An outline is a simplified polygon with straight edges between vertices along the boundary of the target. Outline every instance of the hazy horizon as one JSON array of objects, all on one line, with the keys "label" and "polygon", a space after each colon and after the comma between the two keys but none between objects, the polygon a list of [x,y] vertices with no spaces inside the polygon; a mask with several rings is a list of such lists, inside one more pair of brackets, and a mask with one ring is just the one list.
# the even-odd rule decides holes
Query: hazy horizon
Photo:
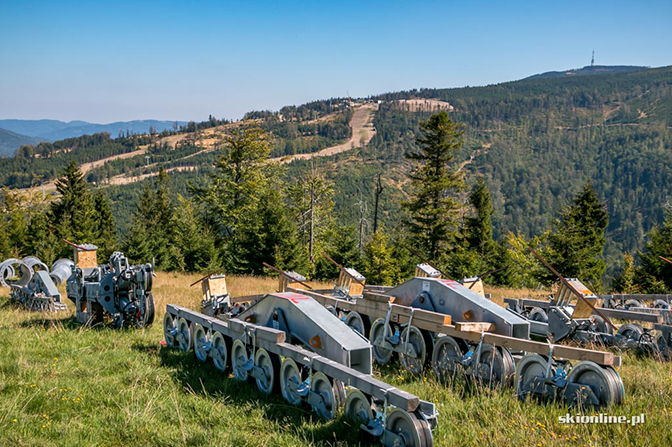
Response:
[{"label": "hazy horizon", "polygon": [[542,72],[579,68],[588,65],[594,48],[596,65],[638,65],[656,67],[672,65],[671,30],[667,21],[672,14],[672,1],[564,3],[560,4],[533,4],[518,1],[505,4],[497,2],[464,3],[428,2],[419,5],[402,2],[342,2],[335,4],[256,2],[165,2],[117,2],[108,5],[86,4],[65,0],[57,4],[35,1],[7,4],[0,19],[0,119],[48,119],[102,123],[137,120],[203,121],[211,114],[219,118],[238,119],[247,111],[271,109],[333,97],[360,97],[413,88],[443,88],[493,84],[521,79]]}]

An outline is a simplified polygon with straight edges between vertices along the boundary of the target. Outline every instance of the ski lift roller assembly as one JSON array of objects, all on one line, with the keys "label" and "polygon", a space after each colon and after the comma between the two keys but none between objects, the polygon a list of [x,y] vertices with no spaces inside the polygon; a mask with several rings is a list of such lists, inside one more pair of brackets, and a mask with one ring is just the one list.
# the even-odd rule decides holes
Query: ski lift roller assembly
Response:
[{"label": "ski lift roller assembly", "polygon": [[77,321],[82,324],[103,323],[105,316],[111,316],[114,327],[146,327],[152,324],[154,317],[154,300],[151,292],[153,279],[153,266],[149,264],[138,266],[130,266],[127,258],[120,252],[112,253],[108,264],[97,265],[97,246],[89,244],[78,245],[65,241],[74,248],[75,265],[66,287],[68,298],[75,304]]},{"label": "ski lift roller assembly", "polygon": [[29,256],[20,260],[13,258],[8,259],[0,265],[0,284],[5,287],[11,287],[10,296],[12,300],[33,311],[46,312],[54,312],[68,309],[62,301],[61,295],[56,286],[64,282],[63,277],[67,278],[71,272],[72,260],[62,259],[53,264],[51,274],[47,265],[35,256]]},{"label": "ski lift roller assembly", "polygon": [[[533,335],[558,341],[569,339],[586,344],[597,344],[632,350],[648,354],[664,353],[669,351],[662,349],[665,335],[661,328],[670,324],[670,311],[664,308],[647,308],[648,312],[642,312],[646,308],[634,307],[625,309],[612,307],[609,303],[610,296],[597,296],[577,278],[564,278],[533,250],[530,251],[554,274],[558,277],[560,285],[558,292],[549,300],[504,299],[511,311],[529,319]],[[637,322],[623,324],[618,328],[611,322],[610,317]],[[654,323],[654,328],[645,328],[641,322]]]},{"label": "ski lift roller assembly", "polygon": [[[429,366],[438,378],[446,379],[459,373],[488,386],[513,385],[521,399],[531,395],[550,398],[559,397],[566,399],[572,405],[600,406],[621,403],[624,396],[622,381],[614,367],[620,365],[620,358],[611,353],[530,340],[530,321],[500,306],[456,281],[441,278],[440,271],[419,264],[415,277],[395,287],[369,286],[329,258],[354,282],[359,282],[363,290],[361,297],[352,296],[342,297],[344,289],[340,283],[335,290],[316,290],[300,292],[312,297],[341,317],[344,322],[362,335],[368,335],[375,361],[384,365],[396,358],[407,371],[417,375]],[[290,287],[287,291],[297,291]]]},{"label": "ski lift roller assembly", "polygon": [[[353,331],[319,303],[300,291],[231,298],[227,296],[225,305],[217,306],[221,310],[215,317],[168,303],[164,323],[164,333],[167,346],[193,352],[200,362],[210,361],[227,377],[230,370],[235,380],[245,382],[252,379],[263,394],[278,393],[292,405],[306,404],[324,420],[333,419],[339,407],[343,407],[345,415],[360,423],[359,428],[374,436],[385,446],[433,446],[432,429],[436,426],[437,413],[434,405],[380,381],[372,377],[371,346],[365,338]],[[205,301],[217,299],[218,294],[209,289],[215,285],[221,290],[224,276],[202,277],[204,294],[203,309],[213,309],[212,304]],[[304,278],[290,272],[286,277],[285,284],[305,284]]]}]

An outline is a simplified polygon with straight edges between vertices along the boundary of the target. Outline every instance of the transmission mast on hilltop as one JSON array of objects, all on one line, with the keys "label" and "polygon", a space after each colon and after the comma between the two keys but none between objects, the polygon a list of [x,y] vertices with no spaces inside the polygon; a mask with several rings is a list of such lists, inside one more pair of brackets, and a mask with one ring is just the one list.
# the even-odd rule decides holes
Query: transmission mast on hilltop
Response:
[{"label": "transmission mast on hilltop", "polygon": [[594,50],[593,48],[591,62],[591,67],[595,66],[594,65]]}]

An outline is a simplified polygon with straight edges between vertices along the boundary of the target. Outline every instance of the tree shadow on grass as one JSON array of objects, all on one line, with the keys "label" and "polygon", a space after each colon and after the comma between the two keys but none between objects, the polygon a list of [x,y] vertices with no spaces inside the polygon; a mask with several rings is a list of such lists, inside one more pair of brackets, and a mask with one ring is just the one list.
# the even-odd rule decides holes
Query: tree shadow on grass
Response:
[{"label": "tree shadow on grass", "polygon": [[[259,391],[253,378],[246,383],[238,381],[230,377],[230,371],[224,372],[218,370],[209,362],[203,363],[197,360],[192,352],[188,353],[163,346],[157,351],[157,346],[152,344],[133,344],[132,349],[153,355],[158,355],[162,366],[176,371],[176,378],[187,392],[192,392],[197,395],[226,399],[227,404],[243,407],[251,405],[261,410],[265,419],[282,427],[291,426],[298,435],[321,445],[358,445],[360,435],[358,425],[340,413],[334,420],[323,421],[305,404],[300,407],[293,406],[282,398],[279,388],[272,395],[266,395]],[[371,445],[370,441],[361,445]]]}]

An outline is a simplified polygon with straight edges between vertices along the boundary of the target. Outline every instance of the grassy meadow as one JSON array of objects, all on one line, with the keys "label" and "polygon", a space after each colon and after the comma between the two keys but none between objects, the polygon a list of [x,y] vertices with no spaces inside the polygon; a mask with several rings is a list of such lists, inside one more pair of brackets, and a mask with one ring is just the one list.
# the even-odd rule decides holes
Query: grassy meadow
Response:
[{"label": "grassy meadow", "polygon": [[[166,304],[171,303],[195,309],[200,309],[200,287],[188,287],[198,276],[158,273],[154,289],[157,311],[155,326],[145,330],[115,330],[108,327],[83,328],[75,322],[72,303],[68,302],[69,310],[55,315],[32,313],[10,304],[5,288],[0,299],[0,340],[3,347],[0,359],[0,446],[123,446],[132,445],[155,446],[233,446],[370,445],[367,440],[361,440],[357,428],[342,416],[330,422],[322,422],[307,408],[292,407],[279,396],[264,397],[253,384],[242,384],[224,376],[211,365],[199,363],[193,355],[162,347],[162,321]],[[566,425],[558,422],[558,416],[578,413],[558,403],[520,402],[510,389],[470,389],[460,378],[445,386],[437,382],[430,373],[422,377],[414,377],[393,366],[378,368],[376,374],[383,380],[437,404],[440,415],[434,437],[436,446],[469,445],[564,446],[605,445],[672,445],[672,364],[625,354],[619,371],[625,384],[626,398],[624,405],[602,410],[607,415],[646,415],[642,425],[590,424]],[[276,279],[229,276],[229,290],[233,296],[275,291]],[[532,291],[488,290],[496,295],[530,296]]]}]

